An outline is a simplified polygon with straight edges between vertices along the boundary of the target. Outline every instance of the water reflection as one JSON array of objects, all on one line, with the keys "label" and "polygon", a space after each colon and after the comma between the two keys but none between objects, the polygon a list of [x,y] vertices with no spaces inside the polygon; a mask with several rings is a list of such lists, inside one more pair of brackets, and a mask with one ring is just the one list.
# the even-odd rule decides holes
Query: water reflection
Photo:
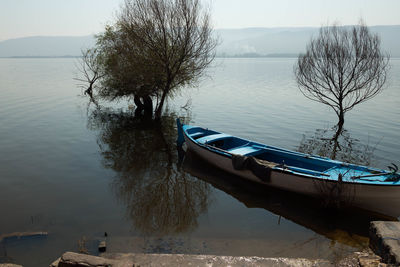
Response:
[{"label": "water reflection", "polygon": [[117,173],[112,186],[117,197],[126,207],[126,213],[131,220],[135,229],[146,235],[163,235],[180,233],[194,230],[197,226],[197,219],[199,215],[207,210],[209,203],[209,197],[210,189],[208,184],[191,176],[180,170],[178,155],[175,146],[176,135],[175,118],[173,114],[163,118],[162,123],[155,122],[149,118],[128,111],[126,112],[97,108],[90,114],[88,124],[91,129],[99,130],[98,142],[103,158],[103,165]]},{"label": "water reflection", "polygon": [[[374,154],[377,144],[373,146],[369,144],[364,144],[359,140],[351,136],[349,131],[342,129],[340,133],[337,130],[338,126],[336,126],[331,129],[316,129],[314,133],[310,135],[304,135],[297,150],[297,151],[308,154],[313,154],[338,160],[344,162],[367,166],[371,165],[371,164],[374,159]],[[319,191],[320,201],[323,205],[337,208],[341,208],[344,206],[351,206],[356,205],[359,207],[363,207],[364,203],[355,203],[356,188],[356,184],[342,184],[338,174],[338,183],[322,182],[315,183],[315,185]],[[381,208],[377,205],[382,213]],[[380,205],[384,207],[385,205]],[[367,206],[366,208],[371,208]]]},{"label": "water reflection", "polygon": [[226,173],[214,167],[189,151],[186,153],[183,166],[186,171],[202,180],[227,193],[246,205],[249,208],[262,208],[305,227],[331,240],[333,245],[338,243],[357,248],[364,248],[368,247],[368,234],[370,222],[374,220],[395,220],[394,218],[386,217],[380,215],[357,209],[328,209],[323,206],[319,202],[312,198],[252,183],[235,176]]},{"label": "water reflection", "polygon": [[359,140],[351,136],[349,132],[344,128],[335,140],[337,125],[331,129],[316,129],[314,133],[310,135],[304,135],[297,150],[302,153],[311,154],[327,157],[349,163],[368,166],[373,162],[373,155],[377,145],[365,144],[361,143]]}]

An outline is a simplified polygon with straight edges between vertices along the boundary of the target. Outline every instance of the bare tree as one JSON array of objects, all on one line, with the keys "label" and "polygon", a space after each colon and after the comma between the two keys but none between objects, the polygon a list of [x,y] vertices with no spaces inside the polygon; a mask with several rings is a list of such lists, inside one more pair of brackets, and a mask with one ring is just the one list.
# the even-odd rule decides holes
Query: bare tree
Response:
[{"label": "bare tree", "polygon": [[74,79],[80,82],[79,87],[86,88],[84,92],[85,95],[89,95],[93,100],[93,91],[96,82],[104,76],[104,75],[101,69],[101,65],[99,61],[100,60],[96,49],[87,49],[82,51],[82,56],[79,61],[77,68],[81,75],[82,76],[74,78]]},{"label": "bare tree", "polygon": [[153,99],[156,104],[155,113],[155,119],[160,119],[165,100],[184,87],[195,83],[215,57],[216,40],[212,35],[212,30],[210,24],[210,15],[201,5],[199,0],[125,0],[114,25],[106,27],[106,31],[97,37],[97,43],[96,48],[102,59],[101,63],[106,74],[101,80],[101,85],[98,91],[99,96],[112,99],[123,97],[130,97],[134,99],[136,104],[140,105],[140,99],[148,100]]},{"label": "bare tree", "polygon": [[382,90],[387,78],[389,56],[381,51],[380,44],[380,38],[375,34],[370,33],[369,28],[362,23],[360,25],[351,27],[351,29],[334,25],[330,27],[322,27],[317,38],[311,40],[307,47],[306,53],[300,55],[294,69],[295,76],[300,90],[309,99],[320,102],[329,106],[334,110],[338,117],[338,127],[334,139],[337,139],[343,129],[344,119],[344,114],[355,106],[377,95]]}]

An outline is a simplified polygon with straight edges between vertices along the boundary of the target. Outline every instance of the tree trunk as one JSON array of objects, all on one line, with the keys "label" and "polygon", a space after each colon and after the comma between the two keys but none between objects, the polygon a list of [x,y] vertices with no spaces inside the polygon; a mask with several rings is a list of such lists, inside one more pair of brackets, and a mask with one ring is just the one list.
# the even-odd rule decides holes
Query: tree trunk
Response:
[{"label": "tree trunk", "polygon": [[134,102],[137,107],[138,111],[139,109],[140,111],[144,109],[144,106],[142,102],[141,103],[141,99],[140,96],[136,95],[134,97]]},{"label": "tree trunk", "polygon": [[339,149],[339,144],[338,139],[341,134],[342,134],[344,122],[344,114],[343,110],[340,110],[339,116],[338,114],[339,120],[337,125],[337,129],[335,135],[332,140],[334,141],[334,144],[332,152],[331,158],[334,159],[336,158],[336,154],[338,147]]},{"label": "tree trunk", "polygon": [[344,113],[341,109],[339,116],[339,120],[337,125],[338,127],[335,135],[334,140],[337,140],[340,135],[341,134],[343,130],[344,120]]},{"label": "tree trunk", "polygon": [[153,111],[153,102],[150,96],[146,95],[148,96],[143,97],[144,109],[144,115],[147,117],[152,117]]},{"label": "tree trunk", "polygon": [[150,96],[148,95],[147,95],[143,97],[144,108],[145,112],[146,114],[146,112],[151,113],[153,112],[153,102]]},{"label": "tree trunk", "polygon": [[90,98],[93,98],[93,85],[92,87],[93,83],[91,82],[90,81],[88,88],[84,91],[84,95],[89,95]]},{"label": "tree trunk", "polygon": [[160,102],[155,112],[155,120],[159,120],[161,119],[161,115],[163,107],[167,94],[168,90],[165,89],[163,92]]}]

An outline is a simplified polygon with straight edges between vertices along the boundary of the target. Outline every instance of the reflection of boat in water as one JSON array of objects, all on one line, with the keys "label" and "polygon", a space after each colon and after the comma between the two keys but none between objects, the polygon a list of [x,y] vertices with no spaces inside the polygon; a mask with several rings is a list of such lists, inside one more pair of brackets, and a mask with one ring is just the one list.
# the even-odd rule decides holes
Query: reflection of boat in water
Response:
[{"label": "reflection of boat in water", "polygon": [[337,161],[322,157],[302,153],[265,145],[243,139],[204,128],[187,125],[180,126],[180,122],[177,129],[182,130],[180,136],[183,136],[188,148],[210,163],[226,171],[252,181],[260,183],[281,189],[316,197],[321,197],[338,202],[342,202],[396,217],[400,216],[400,175],[394,167],[391,172]]},{"label": "reflection of boat in water", "polygon": [[370,222],[374,220],[396,220],[395,218],[383,216],[378,214],[359,209],[328,209],[323,206],[314,198],[277,189],[251,182],[246,181],[237,176],[225,172],[215,167],[203,160],[197,155],[187,150],[183,164],[183,168],[192,175],[209,183],[216,188],[225,192],[243,203],[249,208],[262,208],[297,224],[305,227],[335,242],[358,248],[368,246],[368,234]]}]

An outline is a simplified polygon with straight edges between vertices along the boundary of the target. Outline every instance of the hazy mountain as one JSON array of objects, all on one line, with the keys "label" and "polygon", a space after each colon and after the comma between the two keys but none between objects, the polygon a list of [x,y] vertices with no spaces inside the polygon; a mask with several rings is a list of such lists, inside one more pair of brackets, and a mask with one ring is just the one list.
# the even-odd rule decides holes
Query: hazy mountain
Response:
[{"label": "hazy mountain", "polygon": [[12,39],[0,42],[0,57],[42,57],[65,56],[80,56],[82,48],[94,46],[95,42],[94,36],[66,37],[57,37],[39,36],[37,37],[31,37]]},{"label": "hazy mountain", "polygon": [[[219,55],[224,55],[229,56],[245,54],[272,55],[288,54],[295,55],[305,51],[306,46],[312,36],[317,36],[319,29],[310,27],[308,28],[259,28],[237,29],[225,29],[217,30],[221,43],[217,50]],[[400,25],[394,26],[376,26],[370,27],[371,31],[376,33],[381,37],[382,43],[382,48],[388,52],[393,57],[400,57]]]},{"label": "hazy mountain", "polygon": [[219,55],[225,55],[256,54],[262,55],[275,54],[297,54],[304,50],[307,42],[313,34],[318,32],[318,28],[251,28],[247,29],[232,29],[228,30],[224,29],[218,30],[217,33],[220,39],[221,43],[217,50]]},{"label": "hazy mountain", "polygon": [[[311,36],[317,36],[319,28],[306,27],[304,28],[256,28],[234,29],[220,29],[215,31],[220,41],[217,51],[217,56],[246,56],[250,57],[261,56],[296,56],[300,53],[305,51],[305,48]],[[94,36],[84,36],[80,37],[31,37],[8,40],[0,42],[0,57],[10,57],[17,56],[21,57],[30,56],[79,56],[82,48],[93,46],[95,42]],[[383,49],[390,53],[391,57],[400,57],[400,25],[394,26],[374,26],[369,28],[373,31],[377,33],[381,36]]]}]

